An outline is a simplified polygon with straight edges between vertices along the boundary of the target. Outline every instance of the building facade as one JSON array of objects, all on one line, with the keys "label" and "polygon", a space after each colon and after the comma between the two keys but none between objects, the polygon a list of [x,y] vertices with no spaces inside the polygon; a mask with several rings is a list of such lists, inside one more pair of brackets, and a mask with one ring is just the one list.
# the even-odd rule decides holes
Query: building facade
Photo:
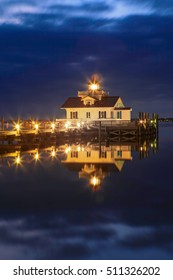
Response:
[{"label": "building facade", "polygon": [[88,91],[78,91],[78,97],[69,97],[61,107],[61,109],[66,109],[66,119],[73,120],[89,121],[104,120],[131,121],[131,113],[132,109],[129,107],[125,107],[125,106],[120,96],[109,96],[108,92],[100,89],[100,85],[95,81],[88,85]]}]

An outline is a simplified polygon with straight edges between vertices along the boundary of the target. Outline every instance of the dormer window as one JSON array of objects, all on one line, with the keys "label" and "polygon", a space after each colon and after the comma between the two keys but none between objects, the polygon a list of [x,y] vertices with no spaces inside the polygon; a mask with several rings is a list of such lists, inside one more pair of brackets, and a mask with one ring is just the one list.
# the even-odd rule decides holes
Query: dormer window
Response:
[{"label": "dormer window", "polygon": [[85,106],[89,106],[94,105],[95,102],[95,98],[94,98],[90,96],[87,96],[82,99],[83,101],[83,103]]}]

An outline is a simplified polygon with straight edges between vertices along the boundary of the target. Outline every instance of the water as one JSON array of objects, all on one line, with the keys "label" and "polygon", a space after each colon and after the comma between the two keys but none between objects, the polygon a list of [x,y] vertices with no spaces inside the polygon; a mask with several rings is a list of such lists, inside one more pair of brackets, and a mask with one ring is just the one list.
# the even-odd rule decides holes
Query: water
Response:
[{"label": "water", "polygon": [[[36,147],[29,151],[20,153],[12,148],[11,154],[6,152],[1,159],[0,180],[0,259],[7,259],[173,259],[173,178],[172,174],[173,166],[172,156],[173,152],[173,127],[160,127],[159,138],[159,151],[152,152],[157,149],[156,143],[150,143],[149,157],[140,159],[140,153],[135,148],[128,145],[113,145],[106,148],[103,144],[100,150],[99,144],[87,145],[63,145],[56,147],[56,158],[54,152],[54,147],[50,145],[49,149],[39,151]],[[147,155],[145,142],[139,149],[142,156]]]}]

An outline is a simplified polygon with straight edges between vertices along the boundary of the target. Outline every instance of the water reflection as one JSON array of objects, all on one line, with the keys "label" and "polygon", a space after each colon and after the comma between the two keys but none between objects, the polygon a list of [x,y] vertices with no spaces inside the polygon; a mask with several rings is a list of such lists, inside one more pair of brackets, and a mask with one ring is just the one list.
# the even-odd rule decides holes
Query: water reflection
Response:
[{"label": "water reflection", "polygon": [[127,161],[132,161],[132,151],[138,152],[140,159],[148,157],[150,151],[156,152],[158,149],[158,145],[157,138],[151,141],[146,139],[139,143],[102,143],[98,142],[58,144],[56,141],[49,139],[49,141],[45,141],[45,139],[40,138],[34,143],[28,139],[21,143],[9,143],[1,140],[0,152],[1,166],[12,168],[13,166],[17,166],[17,168],[22,168],[27,165],[48,160],[57,160],[70,171],[74,172],[78,172],[79,179],[85,179],[93,191],[98,191],[101,187],[103,180],[112,173],[118,172],[122,172],[124,166]]},{"label": "water reflection", "polygon": [[77,145],[73,145],[66,147],[65,146],[66,156],[65,160],[60,161],[70,170],[73,171],[77,171],[79,175],[79,178],[84,178],[88,180],[88,182],[93,189],[95,191],[99,189],[104,178],[110,174],[110,172],[121,172],[125,161],[132,160],[131,151],[131,146],[123,144],[124,145],[108,145],[110,146],[103,145],[99,145],[99,143],[95,144]]},{"label": "water reflection", "polygon": [[155,155],[158,149],[157,140],[150,141],[146,139],[139,143],[98,143],[96,139],[88,143],[84,141],[74,142],[43,138],[18,141],[0,143],[0,259],[169,259],[173,258],[173,219],[172,159],[173,150],[172,141],[172,129],[163,128],[159,136],[159,152]]}]

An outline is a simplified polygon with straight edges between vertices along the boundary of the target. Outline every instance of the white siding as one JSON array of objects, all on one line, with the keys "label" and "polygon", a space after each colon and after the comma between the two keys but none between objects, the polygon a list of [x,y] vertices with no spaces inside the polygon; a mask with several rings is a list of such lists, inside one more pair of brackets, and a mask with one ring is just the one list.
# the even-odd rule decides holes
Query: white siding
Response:
[{"label": "white siding", "polygon": [[[95,120],[99,119],[99,111],[104,112],[105,110],[106,114],[106,118],[109,119],[111,119],[111,112],[113,112],[114,118],[116,121],[117,117],[117,111],[121,111],[122,113],[122,119],[120,120],[131,120],[131,111],[130,109],[124,110],[114,110],[114,108],[100,107],[102,108],[92,108],[89,107],[85,108],[70,108],[66,109],[67,115],[67,119],[70,119],[70,112],[78,112],[78,119],[83,120]],[[90,118],[86,118],[86,113],[89,112],[90,112]]]}]

